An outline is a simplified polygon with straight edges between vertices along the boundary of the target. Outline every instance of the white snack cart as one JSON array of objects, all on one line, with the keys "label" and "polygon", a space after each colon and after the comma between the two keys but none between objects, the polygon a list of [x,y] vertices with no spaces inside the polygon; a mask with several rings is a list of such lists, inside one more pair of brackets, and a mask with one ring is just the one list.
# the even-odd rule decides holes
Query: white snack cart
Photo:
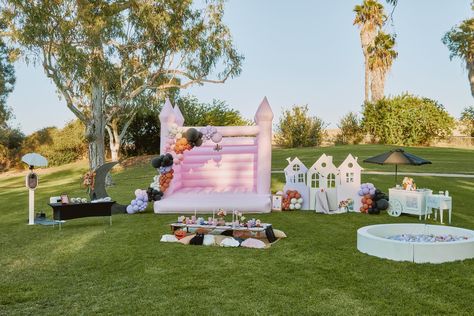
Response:
[{"label": "white snack cart", "polygon": [[388,214],[392,216],[399,216],[403,213],[415,215],[418,215],[420,220],[422,215],[425,215],[425,213],[431,214],[431,209],[427,211],[426,204],[426,197],[432,195],[432,190],[426,189],[409,190],[405,190],[402,188],[389,188],[389,202],[390,206],[388,210]]}]

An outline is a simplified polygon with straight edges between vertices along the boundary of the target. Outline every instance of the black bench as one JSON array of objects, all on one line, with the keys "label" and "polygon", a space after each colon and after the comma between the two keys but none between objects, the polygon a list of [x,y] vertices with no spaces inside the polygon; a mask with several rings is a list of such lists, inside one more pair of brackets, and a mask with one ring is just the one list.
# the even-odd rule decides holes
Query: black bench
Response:
[{"label": "black bench", "polygon": [[106,216],[110,216],[110,226],[112,223],[112,206],[116,203],[113,201],[108,202],[86,203],[71,203],[67,204],[57,203],[47,203],[52,207],[53,211],[53,219],[59,221],[87,217]]}]

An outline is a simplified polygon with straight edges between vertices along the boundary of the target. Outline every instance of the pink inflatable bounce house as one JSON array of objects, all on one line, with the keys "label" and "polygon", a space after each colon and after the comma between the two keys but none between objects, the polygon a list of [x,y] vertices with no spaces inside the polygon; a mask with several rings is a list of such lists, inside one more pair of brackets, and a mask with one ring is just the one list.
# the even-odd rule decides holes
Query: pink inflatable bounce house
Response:
[{"label": "pink inflatable bounce house", "polygon": [[[201,146],[185,152],[182,163],[174,166],[174,176],[162,200],[154,202],[154,213],[209,213],[220,208],[229,211],[236,210],[247,213],[267,213],[271,211],[271,151],[273,114],[267,99],[265,97],[256,111],[255,118],[255,126],[234,126],[216,127],[218,132],[223,136],[222,141],[218,144],[222,147],[217,149],[212,141],[205,141]],[[185,129],[192,128],[184,126],[184,118],[178,107],[173,107],[171,103],[167,101],[159,116],[161,124],[161,144],[160,153],[165,154],[164,147],[168,138],[170,125],[175,124]]]}]

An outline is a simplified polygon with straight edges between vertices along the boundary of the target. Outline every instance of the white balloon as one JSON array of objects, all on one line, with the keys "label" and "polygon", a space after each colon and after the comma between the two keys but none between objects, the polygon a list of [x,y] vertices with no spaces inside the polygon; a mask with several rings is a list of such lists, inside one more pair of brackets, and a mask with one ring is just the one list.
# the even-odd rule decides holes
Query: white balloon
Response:
[{"label": "white balloon", "polygon": [[290,204],[289,208],[292,209],[296,208],[295,207],[295,205],[294,204]]},{"label": "white balloon", "polygon": [[302,202],[303,204],[303,198],[300,198],[296,201],[301,204]]},{"label": "white balloon", "polygon": [[296,198],[292,198],[290,201],[291,204],[293,204],[297,203],[297,199]]},{"label": "white balloon", "polygon": [[296,208],[294,209],[301,209],[301,204],[300,203],[296,203],[294,207]]},{"label": "white balloon", "polygon": [[216,132],[217,133],[213,134],[211,138],[214,143],[218,143],[222,140],[222,136],[221,134]]}]

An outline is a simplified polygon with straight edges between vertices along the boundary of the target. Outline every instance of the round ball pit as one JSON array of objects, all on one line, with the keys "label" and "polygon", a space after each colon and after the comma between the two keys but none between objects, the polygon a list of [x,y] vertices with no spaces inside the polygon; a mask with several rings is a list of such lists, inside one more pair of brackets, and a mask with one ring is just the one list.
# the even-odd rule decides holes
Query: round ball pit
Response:
[{"label": "round ball pit", "polygon": [[[415,224],[381,224],[362,227],[357,232],[357,249],[361,252],[382,258],[398,261],[408,261],[416,263],[440,263],[468,259],[474,258],[474,231],[472,230],[454,227],[437,225]],[[453,235],[469,237],[468,239],[459,241],[430,243],[428,242],[410,242],[387,239],[386,237],[403,234],[416,234]]]}]

